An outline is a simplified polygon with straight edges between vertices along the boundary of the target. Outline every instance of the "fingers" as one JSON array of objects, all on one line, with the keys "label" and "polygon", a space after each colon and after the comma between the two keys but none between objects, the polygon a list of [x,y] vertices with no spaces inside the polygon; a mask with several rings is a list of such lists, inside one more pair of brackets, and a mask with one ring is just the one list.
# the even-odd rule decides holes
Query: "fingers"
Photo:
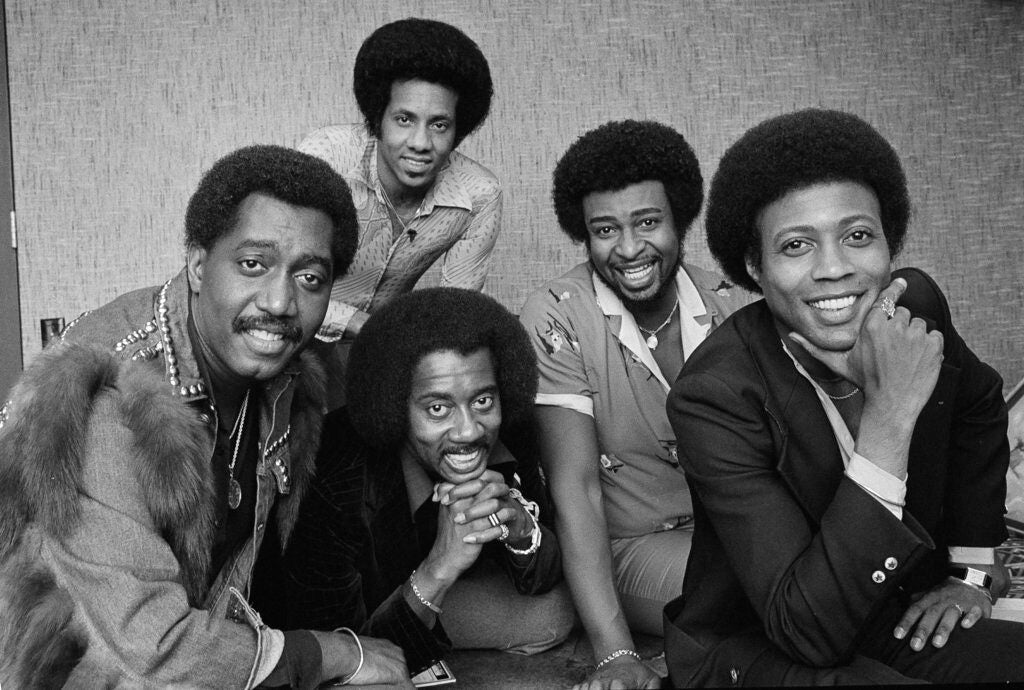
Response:
[{"label": "fingers", "polygon": [[881,308],[883,302],[888,298],[895,305],[906,290],[907,288],[907,282],[902,278],[896,278],[884,289],[880,292],[876,301],[875,306]]}]

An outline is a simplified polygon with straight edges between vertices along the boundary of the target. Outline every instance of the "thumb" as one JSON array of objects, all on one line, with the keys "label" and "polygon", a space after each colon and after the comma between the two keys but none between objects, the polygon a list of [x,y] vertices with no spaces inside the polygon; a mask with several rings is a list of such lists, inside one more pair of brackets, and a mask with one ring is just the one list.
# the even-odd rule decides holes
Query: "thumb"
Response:
[{"label": "thumb", "polygon": [[812,357],[826,366],[835,373],[845,378],[850,379],[850,369],[848,365],[846,352],[841,352],[825,350],[820,348],[809,341],[797,332],[790,332],[788,335],[790,339]]}]

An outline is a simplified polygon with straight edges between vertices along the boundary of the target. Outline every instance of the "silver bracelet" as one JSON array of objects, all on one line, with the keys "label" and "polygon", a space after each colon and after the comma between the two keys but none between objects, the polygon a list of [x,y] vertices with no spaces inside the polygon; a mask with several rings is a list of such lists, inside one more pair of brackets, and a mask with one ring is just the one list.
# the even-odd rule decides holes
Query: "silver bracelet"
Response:
[{"label": "silver bracelet", "polygon": [[518,549],[511,546],[507,543],[503,542],[506,549],[510,552],[517,555],[532,555],[540,548],[542,533],[538,522],[540,511],[538,504],[532,501],[528,501],[518,489],[512,488],[508,492],[509,497],[514,499],[521,504],[524,510],[530,517],[533,523],[533,528],[530,533],[531,539],[531,545],[526,549]]},{"label": "silver bracelet", "polygon": [[643,660],[636,651],[629,649],[618,649],[611,653],[596,665],[596,669],[598,670],[613,660],[622,656],[630,656],[641,662]]},{"label": "silver bracelet", "polygon": [[414,578],[416,572],[415,568],[410,575],[409,580],[412,591],[421,604],[437,614],[442,614],[442,609],[438,606],[432,603],[422,596],[417,587]]},{"label": "silver bracelet", "polygon": [[354,679],[361,669],[364,663],[364,649],[358,636],[354,631],[347,627],[335,628],[334,632],[346,632],[352,636],[357,646],[359,653],[359,661],[356,669],[346,678],[338,680],[332,683],[331,687],[343,686],[348,684]]}]

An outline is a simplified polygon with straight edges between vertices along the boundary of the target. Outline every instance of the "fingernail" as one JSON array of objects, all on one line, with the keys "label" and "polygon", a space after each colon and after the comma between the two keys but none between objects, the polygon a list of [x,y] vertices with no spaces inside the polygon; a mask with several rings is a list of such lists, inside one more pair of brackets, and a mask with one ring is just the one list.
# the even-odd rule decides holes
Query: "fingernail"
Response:
[{"label": "fingernail", "polygon": [[463,538],[463,542],[466,543],[476,543],[477,539],[474,535],[468,535]]},{"label": "fingernail", "polygon": [[920,651],[923,647],[923,641],[919,638],[914,637],[910,643],[911,648],[915,651]]},{"label": "fingernail", "polygon": [[450,504],[450,498],[448,494],[443,495],[440,500],[441,504],[446,506]]},{"label": "fingernail", "polygon": [[462,524],[464,523],[466,518],[464,513],[458,513],[454,518],[454,522],[457,524]]},{"label": "fingernail", "polygon": [[901,640],[906,636],[906,630],[901,627],[897,627],[894,631],[894,637]]}]

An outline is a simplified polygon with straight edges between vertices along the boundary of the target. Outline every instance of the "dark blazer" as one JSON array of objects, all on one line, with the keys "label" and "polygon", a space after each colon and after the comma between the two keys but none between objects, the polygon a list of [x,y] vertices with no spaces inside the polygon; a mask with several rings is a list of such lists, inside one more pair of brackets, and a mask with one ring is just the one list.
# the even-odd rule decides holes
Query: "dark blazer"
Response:
[{"label": "dark blazer", "polygon": [[[668,398],[668,415],[678,439],[679,456],[693,494],[695,533],[681,597],[666,606],[666,645],[670,676],[677,685],[729,684],[763,653],[815,668],[845,665],[858,653],[873,624],[903,613],[910,593],[931,587],[944,577],[949,545],[993,547],[1007,537],[1003,519],[1007,463],[1006,416],[1000,376],[971,352],[952,326],[947,301],[933,281],[921,271],[906,269],[898,273],[910,283],[901,304],[944,334],[944,359],[938,382],[915,427],[910,451],[906,504],[901,521],[844,475],[843,460],[826,416],[811,384],[797,371],[783,347],[764,300],[738,311],[709,337],[686,363]],[[744,677],[745,683],[770,683],[773,679]]]},{"label": "dark blazer", "polygon": [[[436,535],[436,504],[428,503],[412,518],[399,454],[375,450],[366,445],[354,430],[345,407],[327,414],[315,478],[284,556],[276,565],[265,559],[257,568],[263,584],[256,598],[262,612],[275,605],[279,614],[272,622],[288,629],[331,629],[341,626],[360,628],[363,633],[390,640],[403,649],[410,672],[415,674],[442,658],[451,644],[439,623],[429,630],[407,604],[399,589],[429,552]],[[542,594],[561,581],[561,554],[555,533],[542,523],[543,534],[540,549],[529,559],[514,558],[496,541],[485,545],[479,559],[493,559],[503,564],[519,593]],[[534,455],[490,466],[504,475],[507,485],[520,488],[526,498],[540,503],[542,520],[550,520],[545,487]],[[266,583],[272,579],[276,582],[271,594]]]}]

